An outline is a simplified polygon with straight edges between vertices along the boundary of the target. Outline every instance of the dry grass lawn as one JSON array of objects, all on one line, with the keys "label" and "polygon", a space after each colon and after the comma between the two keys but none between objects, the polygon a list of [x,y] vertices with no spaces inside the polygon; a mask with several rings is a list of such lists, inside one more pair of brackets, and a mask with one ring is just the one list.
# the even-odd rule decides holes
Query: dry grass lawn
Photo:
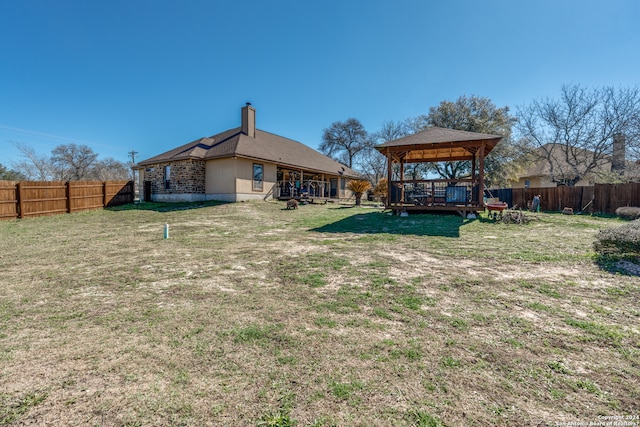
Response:
[{"label": "dry grass lawn", "polygon": [[[287,211],[283,202],[255,202],[230,204],[178,205],[145,204],[116,209],[0,223],[0,425],[97,426],[291,426],[552,426],[596,422],[616,416],[640,426],[640,277],[599,268],[592,248],[598,229],[619,225],[619,219],[537,213],[527,225],[498,224],[486,219],[464,220],[458,216],[420,215],[395,218],[372,208],[353,208],[336,205],[308,205]],[[170,238],[163,240],[163,224],[170,224]]]}]

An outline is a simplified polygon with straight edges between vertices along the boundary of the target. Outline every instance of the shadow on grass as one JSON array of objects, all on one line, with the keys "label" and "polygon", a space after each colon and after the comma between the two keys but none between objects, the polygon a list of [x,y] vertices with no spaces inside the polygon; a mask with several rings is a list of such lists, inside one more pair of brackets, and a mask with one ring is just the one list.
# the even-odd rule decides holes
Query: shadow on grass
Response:
[{"label": "shadow on grass", "polygon": [[630,257],[632,256],[625,257],[606,254],[598,254],[595,259],[596,263],[601,270],[606,271],[612,274],[618,274],[626,276],[640,276],[640,257]]},{"label": "shadow on grass", "polygon": [[460,236],[460,227],[469,221],[458,215],[444,214],[417,214],[404,217],[400,216],[390,215],[386,212],[370,212],[366,213],[359,213],[337,221],[310,230],[325,233],[392,234],[426,236],[435,236],[456,238]]},{"label": "shadow on grass", "polygon": [[153,202],[131,203],[119,206],[107,208],[105,209],[112,211],[118,211],[141,210],[145,211],[168,212],[188,210],[221,205],[226,204],[230,202],[216,201],[204,201],[200,202]]}]

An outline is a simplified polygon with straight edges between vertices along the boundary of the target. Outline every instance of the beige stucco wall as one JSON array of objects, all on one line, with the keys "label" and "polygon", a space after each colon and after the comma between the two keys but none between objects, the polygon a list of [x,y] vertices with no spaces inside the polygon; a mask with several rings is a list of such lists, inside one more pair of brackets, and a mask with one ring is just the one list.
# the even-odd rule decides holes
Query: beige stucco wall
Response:
[{"label": "beige stucco wall", "polygon": [[525,181],[529,179],[530,183],[529,188],[538,188],[555,187],[558,185],[552,182],[544,177],[529,177],[527,178],[522,178],[517,181],[511,181],[511,188],[525,188]]},{"label": "beige stucco wall", "polygon": [[[271,198],[273,197],[273,189],[275,185],[277,177],[277,169],[276,164],[240,158],[229,158],[225,159],[208,160],[206,164],[206,172],[205,191],[207,198],[213,200],[236,201]],[[262,191],[253,191],[253,164],[263,164],[263,187]]]},{"label": "beige stucco wall", "polygon": [[236,176],[236,160],[227,157],[226,159],[210,160],[206,162],[205,183],[205,194],[228,194],[235,193],[235,180],[230,178]]},{"label": "beige stucco wall", "polygon": [[[548,177],[541,177],[536,177],[522,178],[517,181],[511,181],[511,188],[525,188],[525,181],[529,179],[530,183],[529,188],[539,188],[556,187],[557,183],[551,181]],[[587,180],[582,180],[575,184],[578,186],[589,186],[594,185]]]}]

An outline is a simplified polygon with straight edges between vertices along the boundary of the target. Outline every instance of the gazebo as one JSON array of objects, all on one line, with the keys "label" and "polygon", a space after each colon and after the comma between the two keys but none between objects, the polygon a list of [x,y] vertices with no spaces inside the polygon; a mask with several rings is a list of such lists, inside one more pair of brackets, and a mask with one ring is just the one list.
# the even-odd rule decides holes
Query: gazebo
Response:
[{"label": "gazebo", "polygon": [[[495,135],[432,127],[418,133],[385,143],[374,147],[387,158],[387,167],[388,195],[385,207],[393,210],[396,214],[401,211],[455,211],[465,217],[469,213],[484,210],[483,196],[484,184],[484,159],[503,137]],[[453,162],[458,161],[471,161],[471,171],[468,177],[458,179],[405,179],[405,165],[413,163]],[[398,179],[393,180],[393,169],[395,163],[399,165]]]}]

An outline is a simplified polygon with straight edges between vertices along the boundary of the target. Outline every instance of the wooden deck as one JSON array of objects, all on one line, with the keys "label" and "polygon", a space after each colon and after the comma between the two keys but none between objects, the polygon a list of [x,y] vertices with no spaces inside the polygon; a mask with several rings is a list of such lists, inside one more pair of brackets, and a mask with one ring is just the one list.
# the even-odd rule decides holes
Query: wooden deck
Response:
[{"label": "wooden deck", "polygon": [[387,208],[397,214],[403,211],[416,213],[441,212],[455,212],[465,217],[470,213],[476,213],[484,210],[483,200],[478,190],[479,186],[476,180],[470,179],[436,179],[432,180],[402,180],[392,181],[391,186],[392,190],[390,200],[387,204]]},{"label": "wooden deck", "polygon": [[479,212],[484,212],[486,207],[482,206],[469,204],[464,205],[462,204],[450,204],[418,205],[402,203],[394,203],[386,206],[386,209],[391,209],[396,216],[403,212],[419,214],[436,212],[441,213],[449,212],[458,214],[465,218],[471,213],[477,214]]}]

